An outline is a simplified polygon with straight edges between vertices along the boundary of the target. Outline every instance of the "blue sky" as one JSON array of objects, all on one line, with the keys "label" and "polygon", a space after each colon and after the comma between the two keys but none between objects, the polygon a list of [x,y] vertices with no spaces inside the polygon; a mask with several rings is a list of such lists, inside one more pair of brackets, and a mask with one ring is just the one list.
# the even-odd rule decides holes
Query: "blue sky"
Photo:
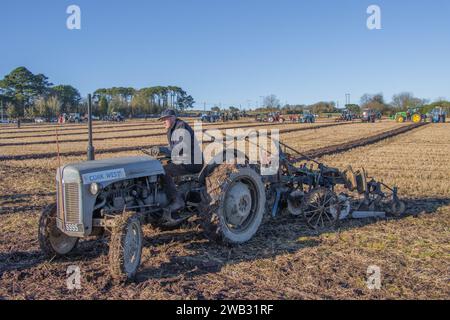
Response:
[{"label": "blue sky", "polygon": [[[158,85],[179,85],[192,94],[200,107],[205,101],[210,108],[213,104],[253,106],[262,100],[261,95],[276,94],[282,103],[313,103],[320,100],[345,102],[345,93],[351,93],[353,102],[358,102],[361,94],[383,92],[388,101],[396,92],[409,91],[422,98],[450,97],[450,1],[446,0],[327,0],[163,0],[113,0],[42,0],[38,1],[2,0],[0,11],[1,44],[0,51],[0,78],[18,66],[25,66],[35,73],[45,73],[54,84],[72,84],[84,95],[101,87],[123,86],[142,87]],[[73,3],[81,7],[82,30],[71,30],[66,29],[66,8]],[[367,7],[372,4],[380,5],[382,12],[382,30],[367,30]]]}]

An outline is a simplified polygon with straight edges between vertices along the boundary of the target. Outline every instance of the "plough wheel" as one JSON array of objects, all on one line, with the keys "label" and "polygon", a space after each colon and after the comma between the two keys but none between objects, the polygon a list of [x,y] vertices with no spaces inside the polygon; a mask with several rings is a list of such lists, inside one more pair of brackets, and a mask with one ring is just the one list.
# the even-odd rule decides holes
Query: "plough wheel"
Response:
[{"label": "plough wheel", "polygon": [[400,201],[393,201],[390,209],[393,216],[399,217],[403,215],[406,211],[406,204],[402,201],[398,200]]},{"label": "plough wheel", "polygon": [[328,228],[336,226],[339,221],[340,213],[340,206],[338,198],[334,192],[326,188],[321,187],[313,190],[305,196],[305,200],[303,206],[303,215],[308,226],[316,230]]}]

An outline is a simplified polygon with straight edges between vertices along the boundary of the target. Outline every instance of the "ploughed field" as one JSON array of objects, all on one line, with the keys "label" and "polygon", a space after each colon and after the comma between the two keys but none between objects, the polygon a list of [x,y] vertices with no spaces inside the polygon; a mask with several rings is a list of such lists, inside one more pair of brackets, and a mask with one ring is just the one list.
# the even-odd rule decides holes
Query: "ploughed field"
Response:
[{"label": "ploughed field", "polygon": [[[107,239],[83,241],[69,257],[47,261],[40,254],[37,238],[38,217],[43,207],[54,201],[54,177],[58,162],[56,157],[1,160],[1,156],[41,155],[55,153],[55,125],[26,125],[20,130],[11,127],[1,127],[0,132],[0,299],[90,298],[159,299],[233,299],[311,299],[354,298],[359,299],[450,298],[449,276],[450,264],[450,138],[450,123],[424,126],[385,140],[321,158],[326,163],[343,169],[350,164],[355,168],[364,166],[372,176],[389,184],[398,186],[408,205],[406,217],[399,219],[344,221],[338,231],[328,230],[318,233],[307,228],[300,218],[295,219],[284,213],[275,220],[267,217],[256,237],[247,244],[236,247],[224,247],[206,240],[194,219],[176,231],[161,231],[148,226],[144,227],[145,240],[141,268],[135,283],[114,286],[109,276]],[[242,121],[204,125],[204,129],[244,128],[281,129],[281,141],[303,152],[354,141],[408,125],[386,121],[374,124],[355,123],[339,125],[326,121],[314,124],[260,124],[248,119]],[[147,146],[166,143],[165,131],[160,124],[150,121],[132,121],[121,124],[95,123],[95,148],[106,152],[97,155],[98,159],[141,154],[139,150],[108,152],[110,148],[128,146]],[[85,125],[66,125],[58,129],[62,164],[85,160],[85,155],[67,156],[64,152],[85,151],[87,137]],[[80,266],[82,290],[69,291],[66,285],[66,270],[69,265]],[[381,290],[369,290],[366,284],[367,268],[374,265],[381,268]]]},{"label": "ploughed field", "polygon": [[[311,124],[288,123],[284,124],[272,124],[241,121],[237,123],[219,123],[215,125],[203,125],[204,130],[220,129],[222,131],[236,129],[248,130],[253,129],[279,129],[286,143],[294,143],[304,150],[317,147],[324,146],[330,143],[343,142],[356,138],[363,134],[371,135],[403,125],[390,122],[375,123],[371,128],[362,123],[346,124],[337,124],[333,122],[322,122]],[[85,152],[87,144],[87,131],[85,127],[72,131],[72,127],[59,129],[57,139],[55,127],[50,132],[36,133],[36,129],[31,133],[13,133],[9,131],[0,134],[0,144],[1,152],[0,156],[15,156],[51,153],[57,153],[56,139],[59,141],[59,150],[62,155],[67,152]],[[112,148],[129,147],[141,147],[167,144],[167,139],[165,131],[160,124],[148,123],[141,123],[137,126],[122,128],[126,125],[112,126],[106,129],[102,127],[98,128],[94,125],[94,131],[95,147],[98,151]],[[291,131],[283,135],[286,130]]]}]

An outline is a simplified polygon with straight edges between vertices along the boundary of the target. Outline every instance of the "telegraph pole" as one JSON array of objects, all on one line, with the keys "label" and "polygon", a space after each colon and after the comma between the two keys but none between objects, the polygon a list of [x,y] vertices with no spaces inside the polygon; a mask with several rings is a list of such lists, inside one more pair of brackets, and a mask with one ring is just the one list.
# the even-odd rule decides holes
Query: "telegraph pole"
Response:
[{"label": "telegraph pole", "polygon": [[1,101],[1,120],[2,124],[4,120],[4,114],[3,105],[3,101]]}]

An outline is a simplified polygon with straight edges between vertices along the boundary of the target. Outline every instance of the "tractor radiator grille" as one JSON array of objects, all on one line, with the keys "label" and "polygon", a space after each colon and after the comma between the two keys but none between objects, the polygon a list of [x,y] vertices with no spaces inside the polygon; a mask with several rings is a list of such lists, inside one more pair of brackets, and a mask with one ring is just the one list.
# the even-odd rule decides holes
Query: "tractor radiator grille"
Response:
[{"label": "tractor radiator grille", "polygon": [[62,222],[78,224],[80,221],[79,194],[79,185],[76,183],[69,183],[63,184],[63,188],[61,189],[59,181],[56,182],[57,206],[57,210],[58,216]]},{"label": "tractor radiator grille", "polygon": [[79,199],[80,201],[79,192],[79,185],[76,183],[65,183],[64,186],[65,210],[66,220],[65,218],[66,223],[73,223],[77,224],[80,223],[80,216]]}]

